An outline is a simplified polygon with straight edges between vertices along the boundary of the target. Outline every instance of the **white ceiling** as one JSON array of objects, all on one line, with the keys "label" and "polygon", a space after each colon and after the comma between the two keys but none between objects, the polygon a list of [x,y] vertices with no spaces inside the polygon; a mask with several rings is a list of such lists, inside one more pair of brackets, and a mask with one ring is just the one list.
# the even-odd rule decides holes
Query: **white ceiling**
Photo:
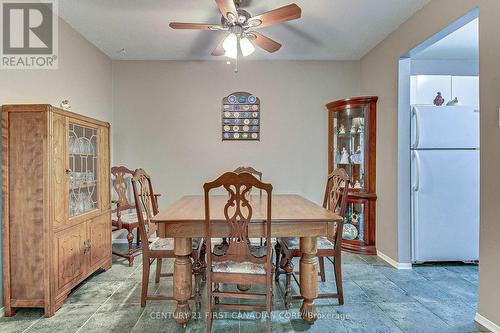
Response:
[{"label": "white ceiling", "polygon": [[479,60],[479,19],[475,19],[432,45],[413,57],[413,59],[444,60]]},{"label": "white ceiling", "polygon": [[[209,55],[225,33],[217,31],[205,31],[173,30],[167,26],[170,21],[202,23],[220,23],[220,14],[214,0],[60,0],[59,5],[59,15],[85,37],[110,57],[114,59],[143,60],[189,60],[218,59]],[[284,45],[278,52],[271,54],[259,49],[247,59],[314,60],[358,60],[422,7],[431,0],[295,0],[302,9],[302,18],[259,30],[258,31]],[[244,0],[242,8],[255,15],[292,3],[294,0]],[[123,54],[117,53],[123,48],[127,51]]]}]

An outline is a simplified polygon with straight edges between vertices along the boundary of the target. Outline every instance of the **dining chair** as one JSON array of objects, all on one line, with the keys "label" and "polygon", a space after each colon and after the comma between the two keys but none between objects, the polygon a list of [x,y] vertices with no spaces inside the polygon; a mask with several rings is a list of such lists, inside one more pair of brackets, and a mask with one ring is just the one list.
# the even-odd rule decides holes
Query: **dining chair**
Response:
[{"label": "dining chair", "polygon": [[[262,183],[262,177],[263,173],[251,167],[240,166],[233,171],[235,173],[241,173],[246,172],[251,174],[257,177]],[[262,247],[263,243],[263,239],[261,238],[260,238],[260,244]],[[262,189],[260,189],[259,192],[260,197],[262,197]],[[227,240],[223,239],[223,243],[224,242]]]},{"label": "dining chair", "polygon": [[[143,270],[141,297],[141,307],[145,306],[147,300],[174,300],[173,296],[167,295],[148,295],[148,289],[150,270],[151,266],[156,259],[157,264],[156,269],[155,282],[159,283],[160,277],[173,276],[173,273],[161,273],[162,259],[175,259],[174,248],[174,238],[160,238],[156,236],[157,225],[151,222],[152,217],[158,213],[158,204],[155,198],[150,176],[142,169],[137,169],[134,173],[132,179],[132,185],[140,233],[142,238]],[[193,239],[192,249],[193,249],[191,256],[194,260],[193,269],[193,273],[195,277],[195,289],[194,296],[190,298],[195,300],[196,311],[199,311],[201,307],[201,275],[203,274],[204,250],[202,239]]]},{"label": "dining chair", "polygon": [[[129,266],[133,266],[134,254],[140,250],[139,244],[140,242],[140,233],[137,232],[136,248],[133,245],[134,236],[133,231],[138,229],[139,224],[135,204],[128,198],[131,194],[131,190],[130,186],[132,177],[135,172],[124,166],[115,166],[111,168],[112,184],[115,194],[116,199],[112,200],[112,202],[115,206],[112,211],[111,219],[113,231],[125,229],[127,230],[128,250],[127,254],[115,251],[111,252],[115,255],[125,258],[129,261]],[[155,194],[155,201],[158,195],[160,194]]]},{"label": "dining chair", "polygon": [[[326,293],[318,294],[318,298],[338,298],[340,306],[344,303],[343,296],[341,265],[341,255],[343,224],[343,220],[335,223],[332,237],[318,237],[317,242],[317,254],[320,270],[319,274],[322,282],[326,281],[324,261],[325,256],[333,265],[335,281],[336,281],[337,293]],[[299,286],[299,282],[294,272],[294,267],[292,261],[293,257],[301,257],[299,238],[278,238],[275,245],[276,257],[275,279],[278,283],[280,274],[286,274],[285,287],[285,306],[288,310],[291,304],[292,298],[302,298],[298,295],[292,295],[291,282],[292,277]],[[335,170],[328,176],[327,181],[324,198],[323,207],[327,209],[335,212],[344,218],[346,210],[347,204],[349,181],[349,177],[344,169],[340,168]]]},{"label": "dining chair", "polygon": [[[243,172],[249,173],[257,177],[262,183],[262,179],[263,173],[257,170],[252,167],[248,167],[240,166],[241,167],[237,167],[233,172],[238,174],[241,173],[245,173]],[[262,189],[260,189],[259,192],[260,193],[260,197],[262,197]]]},{"label": "dining chair", "polygon": [[[252,175],[248,173],[241,173],[227,172],[215,180],[204,185],[205,218],[207,229],[206,246],[208,250],[207,259],[207,312],[206,328],[207,332],[211,332],[214,309],[227,309],[263,311],[267,312],[266,328],[268,333],[270,328],[272,281],[272,274],[274,269],[272,263],[272,247],[268,246],[251,245],[248,241],[248,227],[252,217],[252,198],[249,194],[252,188],[262,189],[267,195],[265,200],[267,201],[265,224],[265,236],[267,244],[271,244],[271,217],[272,185],[263,183]],[[228,227],[227,236],[230,242],[223,244],[218,244],[212,247],[212,237],[215,226],[211,218],[210,201],[210,191],[222,187],[228,192],[228,200],[224,207],[223,215]],[[219,283],[234,284],[265,285],[265,293],[248,293],[219,291]],[[220,298],[235,299],[265,300],[265,305],[249,304],[239,304],[221,303]],[[218,216],[223,212],[218,212]]]}]

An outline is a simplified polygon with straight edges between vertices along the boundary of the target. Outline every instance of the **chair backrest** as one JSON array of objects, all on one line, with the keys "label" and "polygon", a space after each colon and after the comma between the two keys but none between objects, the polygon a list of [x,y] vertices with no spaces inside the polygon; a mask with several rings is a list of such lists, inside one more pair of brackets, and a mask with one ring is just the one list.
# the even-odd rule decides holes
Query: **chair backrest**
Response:
[{"label": "chair backrest", "polygon": [[250,253],[250,244],[248,237],[248,225],[251,221],[253,212],[251,198],[247,195],[254,187],[265,191],[267,195],[267,201],[265,225],[267,244],[271,244],[271,225],[272,185],[262,182],[249,173],[240,173],[228,172],[211,182],[204,184],[205,216],[207,228],[207,235],[206,240],[208,249],[211,249],[211,240],[213,227],[210,215],[210,190],[223,187],[228,191],[228,200],[224,207],[224,216],[229,228],[229,232],[227,236],[229,239],[229,245],[223,254],[217,255],[210,253],[209,258],[209,268],[212,261],[228,261],[262,263],[270,263],[271,257],[271,246],[267,246],[267,251],[265,256],[261,257],[256,257]]},{"label": "chair backrest", "polygon": [[130,209],[135,207],[130,203],[128,196],[130,195],[129,189],[129,185],[134,172],[126,167],[124,166],[115,166],[111,168],[112,181],[112,185],[114,189],[117,196],[118,207],[115,211],[119,210],[121,211]]},{"label": "chair backrest", "polygon": [[153,217],[158,214],[158,207],[155,198],[150,176],[142,169],[137,169],[134,173],[132,179],[132,185],[138,220],[139,222],[139,231],[141,234],[142,244],[143,250],[149,249],[149,244],[148,240],[156,233],[157,225],[151,221]]},{"label": "chair backrest", "polygon": [[[338,168],[328,175],[324,199],[323,207],[327,209],[335,212],[344,218],[346,212],[348,195],[349,183],[350,181],[347,173],[343,168]],[[337,247],[341,245],[344,221],[336,222],[335,239],[335,246]]]},{"label": "chair backrest", "polygon": [[[249,173],[257,177],[262,183],[262,172],[261,172],[257,170],[252,167],[247,167],[241,166],[237,168],[232,172],[239,174],[240,173],[245,173],[243,172]],[[262,189],[259,190],[260,194],[260,197],[262,197]]]}]

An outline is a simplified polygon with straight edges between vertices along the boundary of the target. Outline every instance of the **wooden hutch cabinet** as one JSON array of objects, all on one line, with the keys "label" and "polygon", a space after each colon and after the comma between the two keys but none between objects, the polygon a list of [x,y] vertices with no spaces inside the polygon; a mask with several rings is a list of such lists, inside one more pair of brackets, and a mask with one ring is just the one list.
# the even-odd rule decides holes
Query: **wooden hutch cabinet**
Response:
[{"label": "wooden hutch cabinet", "polygon": [[350,176],[350,184],[347,209],[345,221],[343,239],[343,250],[363,254],[376,254],[375,241],[375,223],[376,181],[375,177],[376,155],[376,105],[378,97],[371,97],[359,97],[331,102],[327,104],[329,126],[328,149],[329,173],[338,168],[344,168]]},{"label": "wooden hutch cabinet", "polygon": [[45,316],[52,316],[62,304],[72,288],[99,268],[111,268],[110,176],[109,139],[109,124],[47,105],[3,105],[2,110],[2,167],[3,219],[3,275],[5,316],[14,315],[16,307],[44,307]]}]

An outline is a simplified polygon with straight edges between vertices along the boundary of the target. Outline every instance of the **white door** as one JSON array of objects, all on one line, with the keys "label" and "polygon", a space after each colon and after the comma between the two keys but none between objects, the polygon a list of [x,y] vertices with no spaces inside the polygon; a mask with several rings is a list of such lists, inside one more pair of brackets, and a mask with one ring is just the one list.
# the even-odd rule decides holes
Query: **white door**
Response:
[{"label": "white door", "polygon": [[412,172],[412,237],[413,261],[421,262],[428,261],[463,261],[478,260],[479,256],[479,151],[475,150],[426,150],[422,151],[413,151]]},{"label": "white door", "polygon": [[478,110],[472,107],[458,106],[439,107],[433,106],[415,106],[412,110],[411,139],[412,148],[421,149],[460,149],[479,148],[479,114]]}]

